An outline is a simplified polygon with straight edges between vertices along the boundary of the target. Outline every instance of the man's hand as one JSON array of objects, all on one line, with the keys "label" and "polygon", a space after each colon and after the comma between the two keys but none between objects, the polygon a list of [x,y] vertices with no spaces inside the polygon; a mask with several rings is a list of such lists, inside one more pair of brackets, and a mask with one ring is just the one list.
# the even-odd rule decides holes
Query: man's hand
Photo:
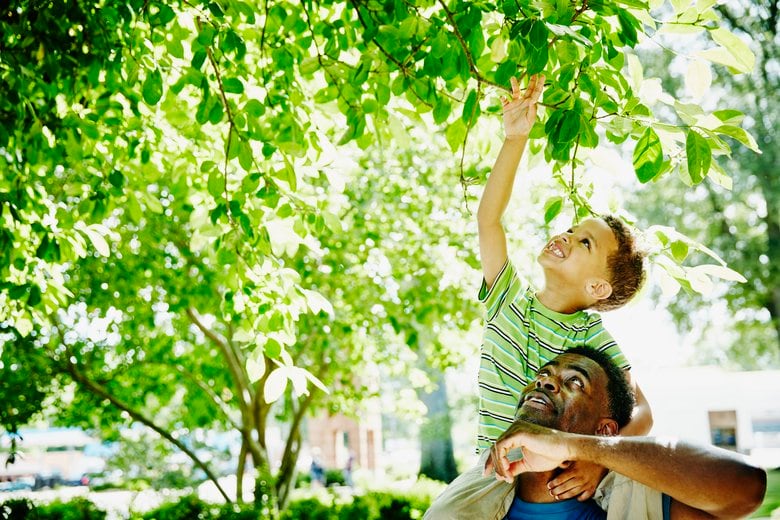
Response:
[{"label": "man's hand", "polygon": [[[486,462],[483,475],[487,476],[491,471],[495,469],[497,479],[511,482],[516,475],[525,472],[537,472],[546,471],[565,466],[572,455],[570,439],[573,435],[518,420],[507,429],[491,448],[491,452]],[[508,460],[508,452],[519,447],[523,455],[522,460],[512,461]]]},{"label": "man's hand", "polygon": [[557,500],[563,500],[575,497],[580,501],[585,501],[593,496],[597,487],[608,471],[606,468],[597,464],[581,461],[574,461],[559,475],[555,478],[549,481],[548,486],[551,495]]},{"label": "man's hand", "polygon": [[512,99],[502,98],[505,133],[506,138],[527,137],[536,119],[537,107],[537,102],[543,90],[544,86],[545,76],[536,74],[531,76],[528,87],[522,95],[517,79],[515,77],[511,77]]}]

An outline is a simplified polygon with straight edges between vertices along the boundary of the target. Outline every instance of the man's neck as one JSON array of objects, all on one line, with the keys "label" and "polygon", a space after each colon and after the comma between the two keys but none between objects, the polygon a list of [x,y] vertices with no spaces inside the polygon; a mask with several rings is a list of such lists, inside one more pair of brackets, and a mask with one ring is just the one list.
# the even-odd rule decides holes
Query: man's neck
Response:
[{"label": "man's neck", "polygon": [[554,498],[550,493],[547,485],[550,480],[554,478],[555,472],[551,471],[549,472],[527,473],[522,473],[517,477],[515,488],[516,494],[522,501],[533,503],[546,503],[555,502]]}]

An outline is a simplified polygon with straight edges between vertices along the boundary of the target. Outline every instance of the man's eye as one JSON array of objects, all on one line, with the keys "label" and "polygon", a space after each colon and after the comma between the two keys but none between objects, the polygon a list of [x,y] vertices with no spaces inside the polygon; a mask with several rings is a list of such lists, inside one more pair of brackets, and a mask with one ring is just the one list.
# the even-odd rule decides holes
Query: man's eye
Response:
[{"label": "man's eye", "polygon": [[585,388],[584,387],[584,382],[578,377],[573,377],[569,379],[569,380],[572,384],[577,386],[581,389]]}]

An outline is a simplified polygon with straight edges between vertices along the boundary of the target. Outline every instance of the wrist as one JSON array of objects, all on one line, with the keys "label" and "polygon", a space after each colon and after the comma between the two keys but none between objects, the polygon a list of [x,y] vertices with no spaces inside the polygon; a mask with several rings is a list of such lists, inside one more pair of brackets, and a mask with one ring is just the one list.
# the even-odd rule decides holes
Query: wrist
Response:
[{"label": "wrist", "polygon": [[504,137],[506,141],[527,141],[529,136],[529,134],[508,134]]}]

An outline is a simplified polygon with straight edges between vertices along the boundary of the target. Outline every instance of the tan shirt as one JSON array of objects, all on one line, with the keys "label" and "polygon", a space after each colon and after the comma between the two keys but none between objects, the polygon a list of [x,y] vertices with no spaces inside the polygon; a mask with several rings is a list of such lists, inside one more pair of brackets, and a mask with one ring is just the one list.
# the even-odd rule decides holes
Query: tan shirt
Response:
[{"label": "tan shirt", "polygon": [[[485,450],[480,457],[478,464],[455,479],[436,499],[423,517],[424,520],[502,520],[508,512],[514,497],[514,484],[498,480],[492,476],[482,477],[482,471],[490,450]],[[597,488],[594,498],[601,507],[606,510],[608,520],[661,520],[663,516],[661,493],[614,472],[609,472]]]}]

